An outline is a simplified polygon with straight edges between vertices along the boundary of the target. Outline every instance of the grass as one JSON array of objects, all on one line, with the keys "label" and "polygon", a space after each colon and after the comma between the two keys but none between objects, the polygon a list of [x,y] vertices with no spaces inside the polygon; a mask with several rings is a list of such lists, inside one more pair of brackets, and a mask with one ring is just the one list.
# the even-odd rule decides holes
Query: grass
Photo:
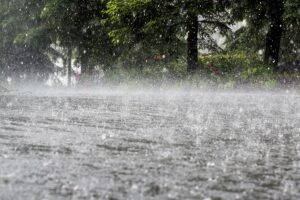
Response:
[{"label": "grass", "polygon": [[168,63],[162,62],[158,62],[143,66],[143,68],[117,66],[116,68],[106,71],[102,84],[109,85],[121,85],[123,84],[135,86],[163,86],[170,85],[174,87],[182,87],[215,88],[220,88],[227,89],[245,87],[265,88],[292,87],[300,88],[300,73],[284,73],[278,74],[274,73],[271,67],[265,65],[259,55],[255,54],[250,54],[246,52],[228,52],[230,53],[216,54],[210,54],[199,57],[199,69],[192,75],[188,75],[186,72],[186,62],[182,59],[174,60]]}]

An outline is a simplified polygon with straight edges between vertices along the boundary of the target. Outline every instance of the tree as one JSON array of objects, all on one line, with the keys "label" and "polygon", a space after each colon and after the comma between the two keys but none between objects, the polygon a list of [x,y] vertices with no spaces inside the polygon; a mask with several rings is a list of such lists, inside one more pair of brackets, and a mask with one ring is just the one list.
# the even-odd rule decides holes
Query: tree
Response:
[{"label": "tree", "polygon": [[171,5],[169,1],[150,1],[140,0],[128,1],[130,0],[122,1],[113,0],[108,2],[108,9],[104,12],[110,17],[104,21],[104,24],[108,24],[113,28],[110,32],[110,36],[115,45],[121,52],[121,60],[126,60],[127,65],[133,65],[141,68],[143,65],[143,61],[155,54],[165,55],[168,60],[175,58],[181,53],[182,41],[175,35],[179,33],[178,18],[178,11],[174,5]]},{"label": "tree", "polygon": [[[169,50],[174,46],[178,48],[184,39],[186,43],[186,48],[187,72],[191,75],[198,67],[198,54],[200,39],[203,39],[200,47],[207,47],[212,44],[212,41],[210,33],[218,28],[224,33],[228,28],[223,20],[226,12],[225,8],[221,3],[210,0],[204,0],[200,2],[197,0],[187,0],[177,1],[169,0],[165,1],[151,0],[111,0],[108,4],[108,9],[106,12],[110,17],[110,23],[114,23],[115,27],[113,31],[109,34],[115,42],[132,47],[136,44],[141,44],[146,50],[149,45],[154,51],[160,49],[159,46],[162,46]],[[173,55],[171,51],[166,55]],[[169,45],[173,42],[173,46]]]},{"label": "tree", "polygon": [[198,12],[199,8],[197,8],[198,4],[195,0],[191,2],[187,2],[186,5],[186,21],[187,41],[187,71],[190,75],[191,74],[197,69],[198,65],[198,30],[199,32]]},{"label": "tree", "polygon": [[284,4],[283,0],[270,0],[268,6],[269,6],[268,13],[270,20],[269,25],[268,32],[266,36],[266,40],[265,55],[264,59],[266,64],[273,65],[275,70],[276,70],[276,66],[278,65],[279,59],[279,55],[281,42],[283,31],[283,20],[284,8]]},{"label": "tree", "polygon": [[282,40],[281,45],[281,61],[284,62],[288,62],[292,61],[292,64],[295,65],[293,62],[297,60],[296,59],[300,60],[300,56],[299,58],[300,52],[300,2],[298,1],[290,0],[286,0],[284,6],[284,15],[283,19],[284,23]]},{"label": "tree", "polygon": [[62,47],[66,48],[67,53],[69,48],[75,49],[77,53],[75,58],[81,66],[82,74],[88,74],[92,72],[95,65],[109,65],[115,56],[112,48],[112,44],[108,36],[108,29],[99,22],[106,16],[101,12],[106,6],[106,1],[90,0],[77,0],[73,1],[69,0],[63,0],[59,1],[55,0],[48,0],[41,15],[47,25],[50,29],[53,36],[52,42],[57,44]]},{"label": "tree", "polygon": [[[0,64],[2,73],[5,76],[14,77],[14,80],[33,78],[46,79],[53,66],[45,53],[43,44],[46,43],[45,38],[40,38],[31,43],[30,42],[26,43],[20,42],[21,38],[29,40],[29,37],[21,34],[40,24],[40,18],[38,17],[38,13],[43,7],[45,1],[36,2],[32,0],[13,0],[15,1],[2,0],[0,8]],[[39,43],[42,39],[45,43]],[[40,28],[35,31],[42,31]]]},{"label": "tree", "polygon": [[[284,62],[286,56],[289,59],[291,54],[295,54],[297,47],[296,47],[298,43],[296,38],[300,38],[297,29],[297,24],[300,24],[299,13],[299,3],[292,0],[265,0],[267,1],[257,0],[253,1],[247,0],[243,1],[235,1],[231,4],[232,16],[235,21],[240,21],[245,19],[247,22],[247,26],[242,28],[236,32],[234,37],[229,38],[229,48],[237,49],[237,48],[250,50],[256,52],[262,48],[264,51],[264,60],[267,65],[273,66],[274,71],[278,70],[277,66],[281,58]],[[293,44],[289,44],[291,40]]]}]

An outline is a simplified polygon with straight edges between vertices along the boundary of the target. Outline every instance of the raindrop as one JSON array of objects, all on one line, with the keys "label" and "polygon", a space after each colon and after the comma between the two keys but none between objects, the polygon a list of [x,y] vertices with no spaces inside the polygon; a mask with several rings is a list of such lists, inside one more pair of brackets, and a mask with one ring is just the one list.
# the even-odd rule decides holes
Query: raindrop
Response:
[{"label": "raindrop", "polygon": [[107,135],[106,134],[102,134],[101,138],[102,140],[106,140],[107,139]]}]

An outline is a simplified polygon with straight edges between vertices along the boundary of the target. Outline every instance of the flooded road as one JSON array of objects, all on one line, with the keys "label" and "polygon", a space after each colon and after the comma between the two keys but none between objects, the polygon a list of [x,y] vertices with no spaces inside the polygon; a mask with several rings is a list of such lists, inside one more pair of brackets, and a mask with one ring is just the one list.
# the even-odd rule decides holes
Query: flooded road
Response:
[{"label": "flooded road", "polygon": [[110,200],[133,199],[263,199],[300,199],[300,94],[296,92],[288,93],[284,91],[276,93],[266,92],[161,92],[105,92],[59,93],[14,94],[0,95],[0,200],[17,200],[48,199],[52,200],[69,199],[106,199]]}]

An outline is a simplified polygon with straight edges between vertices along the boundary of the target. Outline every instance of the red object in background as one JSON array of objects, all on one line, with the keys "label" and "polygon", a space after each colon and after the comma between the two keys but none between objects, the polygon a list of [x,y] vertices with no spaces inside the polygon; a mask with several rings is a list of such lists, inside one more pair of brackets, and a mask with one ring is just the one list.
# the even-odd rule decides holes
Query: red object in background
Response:
[{"label": "red object in background", "polygon": [[75,75],[76,82],[78,83],[80,80],[80,75],[81,74],[77,73]]},{"label": "red object in background", "polygon": [[214,74],[219,76],[220,74],[221,76],[221,73],[219,69],[213,65],[212,61],[211,63],[208,64],[208,67]]},{"label": "red object in background", "polygon": [[155,54],[153,57],[154,62],[155,61],[159,61],[163,59],[161,58],[163,58],[161,54]]},{"label": "red object in background", "polygon": [[77,85],[83,85],[84,83],[84,82],[81,78],[81,74],[79,73],[75,73],[75,78]]}]

